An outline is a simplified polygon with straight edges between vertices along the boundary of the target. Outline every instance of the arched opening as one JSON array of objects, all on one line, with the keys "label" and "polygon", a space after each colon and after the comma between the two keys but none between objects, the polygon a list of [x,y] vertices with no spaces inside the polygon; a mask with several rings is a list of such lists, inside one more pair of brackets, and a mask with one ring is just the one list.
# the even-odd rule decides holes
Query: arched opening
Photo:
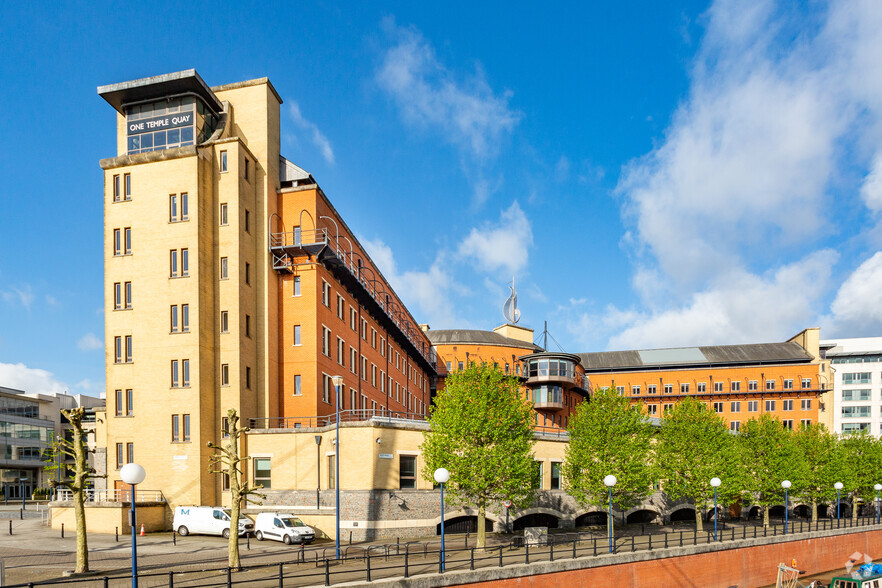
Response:
[{"label": "arched opening", "polygon": [[[847,503],[843,501],[839,501],[839,518],[846,518],[851,517],[851,506]],[[837,516],[836,509],[836,504],[834,503],[832,507],[831,516],[835,518]]]},{"label": "arched opening", "polygon": [[[477,516],[461,516],[446,520],[444,529],[446,534],[471,533],[476,533],[478,528],[478,523]],[[485,522],[485,531],[489,533],[493,532],[493,521],[486,517]],[[436,525],[436,534],[440,536],[441,530],[440,523]]]},{"label": "arched opening", "polygon": [[583,514],[576,518],[575,523],[575,527],[594,526],[606,526],[608,521],[608,513],[595,511]]},{"label": "arched opening", "polygon": [[541,513],[534,513],[516,519],[513,523],[513,531],[519,531],[524,529],[527,527],[537,527],[558,528],[559,522],[559,518],[549,514]]},{"label": "arched opening", "polygon": [[769,508],[769,519],[784,519],[785,515],[785,507],[782,505],[775,505]]},{"label": "arched opening", "polygon": [[757,519],[761,517],[762,511],[761,507],[757,506],[752,506],[748,512],[748,520]]},{"label": "arched opening", "polygon": [[830,509],[829,509],[828,505],[824,504],[820,504],[819,506],[818,504],[818,517],[821,518],[828,518]]},{"label": "arched opening", "polygon": [[682,507],[672,512],[670,518],[671,522],[677,522],[684,521],[695,522],[695,509],[692,507]]},{"label": "arched opening", "polygon": [[794,517],[806,519],[810,518],[811,514],[811,507],[807,505],[799,505],[793,508],[793,513]]},{"label": "arched opening", "polygon": [[659,516],[657,512],[645,509],[641,509],[633,512],[626,516],[626,524],[637,524],[650,523],[656,520]]},{"label": "arched opening", "polygon": [[[711,508],[706,512],[704,520],[708,522],[712,522],[715,517],[715,512],[714,508]],[[716,516],[718,520],[722,518],[724,514],[724,508],[721,506],[717,506],[716,511]]]}]

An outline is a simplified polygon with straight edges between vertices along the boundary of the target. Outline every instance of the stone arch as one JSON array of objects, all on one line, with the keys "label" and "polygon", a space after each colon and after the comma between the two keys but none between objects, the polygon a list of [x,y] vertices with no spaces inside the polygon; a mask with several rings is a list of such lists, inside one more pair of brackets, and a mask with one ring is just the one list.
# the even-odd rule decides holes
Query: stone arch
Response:
[{"label": "stone arch", "polygon": [[799,518],[806,519],[810,519],[811,515],[811,506],[806,504],[798,504],[792,508],[792,516]]},{"label": "stone arch", "polygon": [[[556,528],[560,527],[561,517],[547,512],[534,512],[529,514],[524,514],[513,520],[511,524],[513,531],[517,531],[522,530],[526,527],[539,527]],[[541,509],[545,511],[550,509]]]},{"label": "stone arch", "polygon": [[590,510],[582,513],[574,519],[575,526],[602,526],[606,527],[608,522],[608,511],[598,510]]},{"label": "stone arch", "polygon": [[660,522],[662,515],[656,508],[646,506],[648,507],[636,508],[627,511],[625,516],[627,524],[640,524]]},{"label": "stone arch", "polygon": [[694,522],[695,520],[695,513],[696,509],[693,505],[681,504],[683,505],[676,506],[670,509],[668,516],[671,522],[683,521]]}]

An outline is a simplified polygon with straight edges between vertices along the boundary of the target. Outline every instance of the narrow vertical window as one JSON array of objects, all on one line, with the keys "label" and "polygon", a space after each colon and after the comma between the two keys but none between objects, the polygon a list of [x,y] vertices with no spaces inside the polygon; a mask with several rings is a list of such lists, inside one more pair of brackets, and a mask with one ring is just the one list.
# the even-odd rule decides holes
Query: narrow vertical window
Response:
[{"label": "narrow vertical window", "polygon": [[188,249],[181,249],[181,276],[188,276]]},{"label": "narrow vertical window", "polygon": [[125,309],[132,309],[132,282],[124,282],[125,302]]},{"label": "narrow vertical window", "polygon": [[124,460],[123,445],[122,443],[116,443],[116,470],[120,469],[124,464]]},{"label": "narrow vertical window", "polygon": [[245,333],[246,337],[250,338],[251,336],[251,316],[246,314],[245,321]]},{"label": "narrow vertical window", "polygon": [[178,206],[177,195],[171,194],[169,197],[169,221],[174,222],[178,221]]},{"label": "narrow vertical window", "polygon": [[297,346],[301,345],[301,326],[299,325],[295,325],[293,331],[294,342],[293,345]]},{"label": "narrow vertical window", "polygon": [[122,308],[122,283],[114,283],[114,309],[118,310]]},{"label": "narrow vertical window", "polygon": [[188,359],[184,359],[182,362],[182,387],[189,387],[190,383],[190,373],[189,366],[190,368],[190,363]]},{"label": "narrow vertical window", "polygon": [[132,336],[128,335],[129,336],[125,336],[125,359],[126,363],[131,363],[133,359]]},{"label": "narrow vertical window", "polygon": [[244,180],[248,180],[250,176],[250,162],[248,158],[244,158]]},{"label": "narrow vertical window", "polygon": [[181,193],[180,198],[180,220],[184,221],[188,220],[188,193]]},{"label": "narrow vertical window", "polygon": [[229,324],[228,311],[224,310],[225,311],[221,311],[220,318],[220,333],[229,333]]},{"label": "narrow vertical window", "polygon": [[224,226],[228,224],[228,208],[227,203],[220,203],[220,226]]},{"label": "narrow vertical window", "polygon": [[120,229],[114,229],[113,234],[114,251],[114,255],[117,256],[122,254],[121,231]]},{"label": "narrow vertical window", "polygon": [[293,394],[296,396],[300,396],[302,394],[301,387],[301,375],[295,375],[294,378],[294,390]]},{"label": "narrow vertical window", "polygon": [[170,250],[170,277],[178,277],[178,250]]},{"label": "narrow vertical window", "polygon": [[121,363],[123,355],[122,344],[122,337],[116,336],[114,339],[114,363]]},{"label": "narrow vertical window", "polygon": [[131,416],[133,413],[133,389],[126,389],[126,416]]},{"label": "narrow vertical window", "polygon": [[246,389],[251,389],[251,369],[250,367],[246,367]]},{"label": "narrow vertical window", "polygon": [[126,444],[127,454],[127,463],[134,463],[134,450],[133,443],[130,442]]},{"label": "narrow vertical window", "polygon": [[301,287],[301,279],[298,275],[293,278],[293,296],[297,297],[301,296],[300,285]]},{"label": "narrow vertical window", "polygon": [[181,307],[181,327],[183,332],[189,332],[189,305],[184,303]]},{"label": "narrow vertical window", "polygon": [[178,305],[171,305],[171,322],[170,331],[173,333],[178,332]]},{"label": "narrow vertical window", "polygon": [[227,151],[220,151],[220,172],[228,172],[228,167]]},{"label": "narrow vertical window", "polygon": [[246,209],[244,212],[245,212],[244,217],[244,228],[246,232],[250,233],[250,211]]},{"label": "narrow vertical window", "polygon": [[126,173],[128,174],[124,174],[125,194],[125,200],[131,200],[131,174]]},{"label": "narrow vertical window", "polygon": [[246,285],[250,285],[250,263],[246,262],[245,267],[245,281]]},{"label": "narrow vertical window", "polygon": [[228,257],[222,257],[220,261],[220,279],[228,279]]},{"label": "narrow vertical window", "polygon": [[172,414],[172,442],[180,442],[179,423],[179,414]]},{"label": "narrow vertical window", "polygon": [[183,414],[183,439],[182,439],[185,443],[190,441],[190,414]]},{"label": "narrow vertical window", "polygon": [[115,416],[121,416],[124,414],[123,395],[123,390],[118,388],[115,392]]},{"label": "narrow vertical window", "polygon": [[121,194],[120,193],[120,177],[118,174],[113,176],[113,202],[119,202]]},{"label": "narrow vertical window", "polygon": [[132,254],[132,233],[131,228],[126,227],[124,230],[125,236],[124,240],[125,250],[125,254]]},{"label": "narrow vertical window", "polygon": [[175,388],[179,387],[179,360],[171,360],[171,387]]},{"label": "narrow vertical window", "polygon": [[221,386],[225,386],[229,385],[229,364],[221,364]]}]

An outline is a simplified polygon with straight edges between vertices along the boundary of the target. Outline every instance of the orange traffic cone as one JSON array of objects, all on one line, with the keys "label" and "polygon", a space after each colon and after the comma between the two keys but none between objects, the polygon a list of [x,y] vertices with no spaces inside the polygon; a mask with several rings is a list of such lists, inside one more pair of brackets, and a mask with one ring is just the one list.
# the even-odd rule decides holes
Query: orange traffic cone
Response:
[{"label": "orange traffic cone", "polygon": [[142,523],[140,531],[140,536],[145,536],[145,531],[144,524]]}]

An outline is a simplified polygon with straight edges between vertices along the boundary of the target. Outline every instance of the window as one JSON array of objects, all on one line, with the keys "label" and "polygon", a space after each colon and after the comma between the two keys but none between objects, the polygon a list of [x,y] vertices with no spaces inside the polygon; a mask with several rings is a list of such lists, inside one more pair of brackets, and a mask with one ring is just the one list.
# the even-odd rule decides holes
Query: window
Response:
[{"label": "window", "polygon": [[648,405],[647,406],[647,414],[654,416],[657,415],[658,405],[656,404],[650,404]]},{"label": "window", "polygon": [[[458,369],[459,371],[463,371],[464,367],[464,365],[462,361],[458,362]],[[397,357],[396,358],[397,360]]]},{"label": "window", "polygon": [[783,400],[782,403],[782,409],[785,411],[792,411],[793,409],[794,401],[792,400]]},{"label": "window", "polygon": [[246,314],[245,319],[245,336],[249,338],[251,337],[251,319],[250,315]]},{"label": "window", "polygon": [[119,389],[115,391],[115,416],[133,416],[133,389]]},{"label": "window", "polygon": [[664,387],[664,393],[667,394],[672,394],[673,390],[673,385],[671,384],[665,384]]},{"label": "window", "polygon": [[244,228],[245,232],[250,233],[250,211],[246,209],[245,208],[244,215]]},{"label": "window", "polygon": [[335,489],[336,479],[335,480],[336,471],[335,467],[336,459],[336,455],[329,455],[328,458],[328,489]]},{"label": "window", "polygon": [[330,391],[333,385],[331,379],[329,375],[322,373],[322,400],[326,403],[330,404]]},{"label": "window", "polygon": [[758,381],[754,380],[750,380],[752,381],[749,381],[748,390],[751,391],[757,391],[758,389]]},{"label": "window", "polygon": [[336,302],[336,313],[339,319],[345,321],[345,304],[343,296],[337,293]]},{"label": "window", "polygon": [[124,228],[124,253],[129,256],[132,252],[132,237],[131,228]]},{"label": "window", "polygon": [[331,332],[329,328],[322,326],[322,352],[325,356],[330,357],[331,355],[330,350]]},{"label": "window", "polygon": [[132,282],[124,282],[124,309],[132,309]]},{"label": "window", "polygon": [[782,420],[782,424],[785,429],[793,430],[793,420],[791,419],[784,419],[786,420]]},{"label": "window", "polygon": [[871,399],[871,389],[849,389],[842,391],[842,401],[867,401]]},{"label": "window", "polygon": [[561,462],[551,462],[551,482],[550,489],[555,490],[561,490]]},{"label": "window", "polygon": [[126,444],[127,462],[128,463],[134,463],[134,452],[133,443],[130,442]]},{"label": "window", "polygon": [[178,305],[171,305],[171,323],[170,330],[173,334],[179,331]]},{"label": "window", "polygon": [[533,460],[533,489],[541,489],[543,482],[543,461]]},{"label": "window", "polygon": [[355,308],[351,307],[350,308],[350,326],[353,331],[357,331],[357,314]]},{"label": "window", "polygon": [[368,378],[367,359],[365,356],[362,356],[361,359],[362,360],[361,365],[362,365],[361,370],[362,379],[366,382]]},{"label": "window", "polygon": [[362,319],[361,334],[362,340],[367,341],[367,320],[363,318]]},{"label": "window", "polygon": [[180,415],[176,414],[172,414],[172,442],[181,442],[180,429]]},{"label": "window", "polygon": [[350,347],[350,369],[352,373],[357,374],[358,365],[357,358],[357,353],[356,348]]},{"label": "window", "polygon": [[381,337],[381,342],[380,347],[381,355],[382,357],[386,357],[386,342],[385,338]]},{"label": "window", "polygon": [[129,255],[132,253],[132,233],[131,228],[127,227],[123,229],[114,229],[113,234],[113,238],[114,256]]},{"label": "window", "polygon": [[697,383],[697,392],[700,393],[705,393],[706,391],[706,383],[701,382],[703,383]]},{"label": "window", "polygon": [[220,312],[220,333],[229,333],[229,315],[228,311],[224,310]]},{"label": "window", "polygon": [[220,262],[220,279],[225,280],[223,279],[228,279],[228,257],[221,257]]},{"label": "window", "polygon": [[337,360],[338,364],[345,367],[345,343],[343,339],[337,336]]},{"label": "window", "polygon": [[863,384],[871,384],[871,372],[864,372],[862,373],[842,373],[842,385]]},{"label": "window", "polygon": [[123,304],[122,299],[122,283],[114,283],[114,309],[117,310],[121,309]]},{"label": "window", "polygon": [[416,456],[401,455],[399,458],[399,487],[402,489],[411,489],[416,488]]},{"label": "window", "polygon": [[638,385],[632,385],[631,394],[634,395],[640,395],[640,386]]},{"label": "window", "polygon": [[187,414],[182,415],[183,419],[183,442],[190,442],[190,416],[191,415]]},{"label": "window", "polygon": [[794,389],[793,388],[793,380],[791,379],[785,379],[783,382],[783,389],[788,390]]},{"label": "window", "polygon": [[621,396],[624,395],[625,387],[623,386],[617,386],[616,388],[617,394]]},{"label": "window", "polygon": [[748,401],[748,412],[758,412],[758,401]]},{"label": "window", "polygon": [[723,382],[714,382],[714,392],[723,392]]},{"label": "window", "polygon": [[803,419],[800,421],[800,425],[802,429],[806,429],[810,427],[811,425],[811,419]]},{"label": "window", "polygon": [[181,372],[182,366],[182,362],[179,360],[171,360],[171,388],[177,388],[182,386]]},{"label": "window", "polygon": [[853,418],[858,417],[869,418],[871,415],[871,406],[842,406],[842,418]]},{"label": "window", "polygon": [[118,174],[113,176],[113,183],[112,194],[114,202],[118,202],[121,200],[120,195],[121,197],[120,190],[120,177]]},{"label": "window", "polygon": [[131,191],[132,185],[131,178],[131,174],[126,173],[124,176],[124,186],[125,190],[124,195],[125,195],[124,199],[127,201],[131,201]]},{"label": "window", "polygon": [[179,222],[188,220],[188,193],[181,193],[180,195],[172,194],[169,197],[169,222]]},{"label": "window", "polygon": [[651,394],[656,394],[657,390],[657,386],[655,385],[648,385],[647,388],[647,393],[653,395]]},{"label": "window", "polygon": [[811,406],[812,402],[811,399],[804,399],[802,400],[801,401],[801,408],[804,412],[806,410],[811,410]]},{"label": "window", "polygon": [[251,367],[246,367],[246,389],[251,389]]},{"label": "window", "polygon": [[764,389],[769,390],[775,390],[775,384],[776,386],[775,380],[766,380],[765,384],[766,388]]},{"label": "window", "polygon": [[803,378],[801,382],[801,385],[803,389],[810,389],[811,387],[811,379],[809,378]]},{"label": "window", "polygon": [[227,203],[221,203],[220,206],[219,216],[220,218],[220,226],[224,226],[228,225],[228,207]]},{"label": "window", "polygon": [[123,443],[116,443],[116,468],[117,470],[121,469],[124,464]]},{"label": "window", "polygon": [[734,402],[730,402],[730,412],[737,413],[741,411],[740,405],[740,401],[732,401]]},{"label": "window", "polygon": [[182,249],[178,250],[170,250],[170,277],[184,277],[188,276],[188,249]]},{"label": "window", "polygon": [[740,381],[732,381],[730,385],[730,390],[733,392],[739,392],[740,390]]},{"label": "window", "polygon": [[665,413],[669,413],[673,408],[673,404],[671,403],[667,403],[663,404],[663,412]]},{"label": "window", "polygon": [[294,325],[293,330],[293,346],[297,346],[301,345],[301,325]]},{"label": "window", "polygon": [[123,337],[118,336],[114,338],[114,363],[132,363],[132,335],[128,335]]},{"label": "window", "polygon": [[372,386],[376,387],[377,375],[377,367],[376,365],[372,363],[371,366],[371,380]]},{"label": "window", "polygon": [[246,262],[245,267],[245,281],[246,285],[250,285],[250,263]]},{"label": "window", "polygon": [[769,412],[770,411],[775,411],[775,407],[776,401],[774,400],[766,400],[765,403],[765,411]]},{"label": "window", "polygon": [[322,280],[322,304],[329,308],[330,306],[331,288],[329,284],[324,280]]},{"label": "window", "polygon": [[226,149],[225,150],[220,151],[220,172],[228,172],[228,158]]},{"label": "window", "polygon": [[292,296],[297,297],[301,296],[301,280],[300,276],[293,276],[293,292]]},{"label": "window", "polygon": [[842,433],[846,434],[851,433],[870,430],[870,423],[842,423]]},{"label": "window", "polygon": [[221,386],[228,386],[230,381],[229,376],[229,364],[221,364]]},{"label": "window", "polygon": [[723,406],[723,402],[713,402],[713,409],[715,413],[722,413],[724,409]]},{"label": "window", "polygon": [[302,395],[301,380],[301,375],[294,375],[294,390],[293,395],[298,396]]},{"label": "window", "polygon": [[255,485],[260,486],[267,489],[271,488],[271,458],[260,457],[254,457],[254,481]]},{"label": "window", "polygon": [[375,329],[371,327],[371,344],[373,349],[377,349],[377,333]]},{"label": "window", "polygon": [[731,421],[730,424],[730,430],[734,432],[739,432],[740,430],[740,421]]},{"label": "window", "polygon": [[250,161],[247,157],[244,160],[244,178],[245,180],[249,180],[250,174]]}]

